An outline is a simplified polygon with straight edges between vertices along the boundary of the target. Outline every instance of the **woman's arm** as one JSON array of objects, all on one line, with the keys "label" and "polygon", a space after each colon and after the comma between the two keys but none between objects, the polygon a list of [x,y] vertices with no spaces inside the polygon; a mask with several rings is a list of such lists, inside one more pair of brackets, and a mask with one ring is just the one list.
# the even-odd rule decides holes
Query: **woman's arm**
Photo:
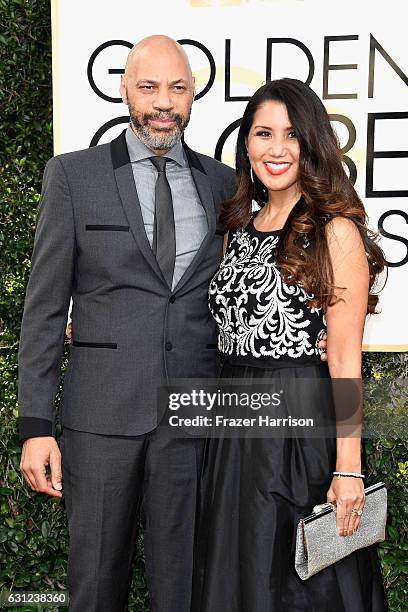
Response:
[{"label": "woman's arm", "polygon": [[[351,220],[339,217],[334,219],[327,225],[326,236],[333,269],[335,293],[340,300],[328,308],[326,313],[327,331],[327,357],[331,379],[350,379],[356,382],[361,379],[361,349],[369,289],[369,275],[367,258],[359,231]],[[337,524],[340,535],[350,535],[358,526],[359,518],[351,509],[362,508],[364,501],[364,487],[362,479],[351,477],[334,477],[328,493],[328,501],[336,500],[337,510]],[[361,423],[362,405],[359,397],[350,420],[352,424],[352,433],[347,437],[344,433],[345,421],[337,432],[337,448],[336,471],[361,472]],[[345,389],[352,387],[356,389],[359,385],[338,384],[340,402]],[[343,413],[348,406],[336,405],[337,414]]]}]

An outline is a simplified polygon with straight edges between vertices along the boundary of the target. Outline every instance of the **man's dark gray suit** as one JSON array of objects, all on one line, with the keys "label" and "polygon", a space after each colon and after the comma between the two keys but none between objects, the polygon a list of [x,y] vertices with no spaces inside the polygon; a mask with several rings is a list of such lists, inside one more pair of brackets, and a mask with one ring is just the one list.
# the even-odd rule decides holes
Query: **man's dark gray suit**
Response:
[{"label": "man's dark gray suit", "polygon": [[110,143],[50,159],[45,170],[31,269],[22,324],[19,359],[19,440],[33,436],[55,435],[55,397],[59,381],[67,312],[72,295],[73,338],[60,408],[63,485],[70,531],[68,575],[72,612],[126,610],[131,560],[140,511],[144,520],[146,569],[153,611],[186,612],[189,608],[194,537],[194,516],[203,448],[202,439],[165,439],[157,426],[157,388],[171,378],[198,378],[218,376],[217,329],[208,309],[207,287],[220,262],[224,235],[219,220],[220,206],[235,190],[235,171],[183,145],[197,192],[207,217],[208,231],[193,259],[173,290],[168,286],[155,259],[147,237],[124,133]]}]

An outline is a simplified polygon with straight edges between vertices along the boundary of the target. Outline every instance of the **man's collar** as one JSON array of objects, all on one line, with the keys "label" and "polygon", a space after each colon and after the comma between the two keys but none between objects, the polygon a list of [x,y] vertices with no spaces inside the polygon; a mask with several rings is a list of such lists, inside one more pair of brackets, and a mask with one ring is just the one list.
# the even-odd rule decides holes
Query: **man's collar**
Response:
[{"label": "man's collar", "polygon": [[[112,164],[115,171],[126,165],[131,163],[130,160],[129,152],[126,140],[126,129],[124,129],[118,136],[111,141],[110,146]],[[182,140],[183,153],[185,154],[189,167],[193,170],[197,170],[202,173],[206,174],[206,172],[197,153],[188,147],[184,140]]]},{"label": "man's collar", "polygon": [[[155,156],[155,153],[144,144],[137,136],[129,124],[125,133],[125,137],[131,163],[132,162],[137,162]],[[182,142],[178,141],[166,154],[165,157],[175,161],[180,167],[188,167],[188,162],[183,149]]]}]

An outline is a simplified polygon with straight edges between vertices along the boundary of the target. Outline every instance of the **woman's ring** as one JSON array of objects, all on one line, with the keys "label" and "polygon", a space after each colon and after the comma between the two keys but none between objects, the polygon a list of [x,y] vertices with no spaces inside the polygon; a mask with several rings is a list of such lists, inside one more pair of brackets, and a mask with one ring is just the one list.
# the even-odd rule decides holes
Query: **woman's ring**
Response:
[{"label": "woman's ring", "polygon": [[361,516],[363,511],[362,509],[353,508],[352,511],[352,513],[357,514],[355,515]]}]

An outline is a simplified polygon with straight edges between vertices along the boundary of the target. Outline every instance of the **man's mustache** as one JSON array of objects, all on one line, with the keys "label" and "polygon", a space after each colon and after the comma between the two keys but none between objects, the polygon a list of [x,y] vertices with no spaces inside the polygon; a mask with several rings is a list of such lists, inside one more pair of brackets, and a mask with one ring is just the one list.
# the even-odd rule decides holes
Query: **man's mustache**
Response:
[{"label": "man's mustache", "polygon": [[176,113],[168,113],[161,112],[157,113],[152,113],[143,115],[143,124],[145,125],[151,120],[170,120],[175,122],[179,127],[183,124],[183,120],[182,116]]}]

